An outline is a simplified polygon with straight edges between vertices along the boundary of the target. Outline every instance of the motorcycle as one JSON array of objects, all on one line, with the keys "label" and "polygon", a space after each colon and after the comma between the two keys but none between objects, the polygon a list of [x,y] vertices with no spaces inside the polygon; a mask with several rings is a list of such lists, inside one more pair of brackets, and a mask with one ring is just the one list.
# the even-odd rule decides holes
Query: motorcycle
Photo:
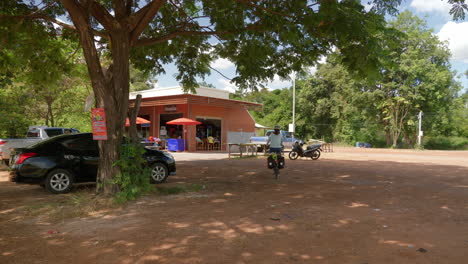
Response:
[{"label": "motorcycle", "polygon": [[293,146],[292,150],[289,154],[289,159],[291,160],[295,160],[299,157],[309,157],[313,160],[317,160],[320,157],[322,149],[321,148],[321,144],[316,144],[308,146],[307,147],[305,151],[303,148],[304,143],[297,141],[296,141]]}]

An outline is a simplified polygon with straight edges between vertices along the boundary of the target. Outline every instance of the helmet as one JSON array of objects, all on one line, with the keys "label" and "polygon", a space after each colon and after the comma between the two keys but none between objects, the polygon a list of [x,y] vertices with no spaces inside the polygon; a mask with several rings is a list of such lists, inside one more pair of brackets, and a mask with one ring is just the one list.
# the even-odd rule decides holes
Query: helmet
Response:
[{"label": "helmet", "polygon": [[282,128],[278,125],[275,125],[274,128],[275,130],[279,130]]}]

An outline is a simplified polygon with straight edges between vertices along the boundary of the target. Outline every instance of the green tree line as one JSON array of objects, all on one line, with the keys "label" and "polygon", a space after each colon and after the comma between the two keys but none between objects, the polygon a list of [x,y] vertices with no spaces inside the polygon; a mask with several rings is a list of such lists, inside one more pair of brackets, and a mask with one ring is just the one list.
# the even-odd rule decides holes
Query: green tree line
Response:
[{"label": "green tree line", "polygon": [[[383,61],[378,79],[359,79],[342,64],[342,57],[338,50],[328,56],[326,63],[319,65],[316,74],[303,76],[296,81],[296,133],[303,138],[323,138],[327,141],[348,143],[367,142],[379,147],[413,147],[417,144],[418,124],[417,116],[420,110],[424,113],[422,128],[425,136],[423,142],[426,148],[439,149],[462,149],[468,147],[468,91],[462,91],[459,83],[455,81],[456,73],[450,70],[450,53],[445,43],[441,42],[426,25],[424,21],[409,12],[403,12],[394,20],[388,23],[388,27],[400,32],[398,45],[387,45],[386,50],[388,61]],[[263,112],[252,112],[258,123],[270,126],[278,124],[285,128],[291,123],[292,101],[292,88],[270,91],[264,88],[259,91],[244,94],[240,93],[234,94],[233,98],[248,100],[264,104]]]}]

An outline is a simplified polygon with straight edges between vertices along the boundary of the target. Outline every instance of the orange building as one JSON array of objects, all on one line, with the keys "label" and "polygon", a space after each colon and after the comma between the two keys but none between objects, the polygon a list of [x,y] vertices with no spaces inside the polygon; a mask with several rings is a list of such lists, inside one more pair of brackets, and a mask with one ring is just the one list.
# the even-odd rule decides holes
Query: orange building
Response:
[{"label": "orange building", "polygon": [[[244,143],[249,141],[249,138],[255,134],[255,121],[247,110],[260,110],[263,105],[253,103],[229,99],[229,92],[214,88],[200,87],[196,89],[196,94],[184,93],[181,87],[172,87],[168,88],[157,88],[149,90],[134,92],[130,93],[130,103],[132,105],[137,94],[142,94],[142,99],[139,114],[138,116],[151,121],[151,123],[139,127],[140,133],[142,137],[147,138],[150,136],[157,137],[163,140],[171,138],[185,138],[186,150],[190,151],[203,150],[226,150],[226,143]],[[201,122],[201,125],[193,126],[185,126],[167,125],[166,122],[182,117],[189,118]],[[207,147],[209,141],[218,143],[214,146]]]}]

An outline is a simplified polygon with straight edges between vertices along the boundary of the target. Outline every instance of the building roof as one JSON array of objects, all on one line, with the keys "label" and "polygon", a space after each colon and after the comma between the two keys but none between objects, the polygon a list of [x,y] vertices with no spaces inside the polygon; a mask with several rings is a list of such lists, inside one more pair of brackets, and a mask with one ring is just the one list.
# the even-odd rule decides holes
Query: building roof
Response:
[{"label": "building roof", "polygon": [[137,94],[141,94],[142,98],[159,97],[178,95],[190,94],[208,97],[225,99],[229,99],[229,92],[224,90],[202,86],[195,88],[195,92],[184,92],[183,87],[181,86],[177,86],[173,87],[157,88],[152,89],[133,92],[130,93],[129,99],[135,99]]},{"label": "building roof", "polygon": [[[242,107],[248,110],[261,110],[262,104],[247,102],[243,101],[220,98],[189,94],[181,94],[179,95],[160,96],[148,97],[143,97],[141,103],[141,107],[151,106],[168,105],[185,104],[206,105],[219,107],[230,108],[235,108]],[[135,97],[130,99],[130,106],[132,106],[134,101]]]}]

